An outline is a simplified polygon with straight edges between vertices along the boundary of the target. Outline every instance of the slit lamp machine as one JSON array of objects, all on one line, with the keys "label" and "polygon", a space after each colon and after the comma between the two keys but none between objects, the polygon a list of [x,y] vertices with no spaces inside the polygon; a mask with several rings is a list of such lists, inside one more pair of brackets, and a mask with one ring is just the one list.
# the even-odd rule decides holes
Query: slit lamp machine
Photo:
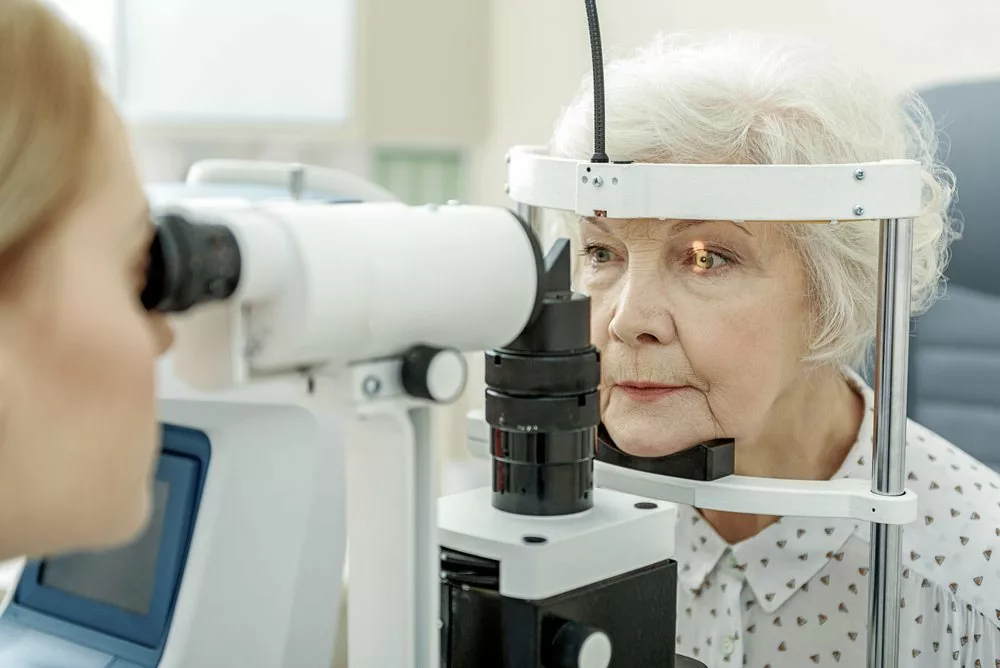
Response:
[{"label": "slit lamp machine", "polygon": [[[328,668],[341,648],[336,631],[347,569],[347,666],[353,668],[694,668],[702,664],[675,654],[677,566],[673,559],[676,504],[757,514],[852,518],[872,522],[868,667],[896,667],[901,527],[916,517],[916,497],[903,486],[912,217],[921,213],[921,166],[909,161],[799,166],[643,164],[607,161],[599,118],[594,160],[552,157],[544,147],[514,147],[508,155],[508,188],[518,210],[455,204],[408,207],[375,186],[331,170],[278,163],[199,162],[188,175],[187,194],[161,205],[144,305],[176,316],[178,336],[171,372],[185,383],[161,390],[163,437],[150,526],[137,543],[112,551],[27,562],[0,618],[0,665],[30,668]],[[734,441],[723,438],[662,459],[629,456],[600,434],[600,356],[589,340],[589,299],[571,289],[569,243],[562,239],[544,253],[536,234],[543,209],[601,217],[880,224],[882,240],[876,371],[875,465],[872,480],[794,481],[734,476]],[[463,352],[485,351],[486,409],[470,429],[474,451],[491,460],[492,486],[438,499],[436,449],[430,438],[430,409],[460,397],[469,376]]]}]

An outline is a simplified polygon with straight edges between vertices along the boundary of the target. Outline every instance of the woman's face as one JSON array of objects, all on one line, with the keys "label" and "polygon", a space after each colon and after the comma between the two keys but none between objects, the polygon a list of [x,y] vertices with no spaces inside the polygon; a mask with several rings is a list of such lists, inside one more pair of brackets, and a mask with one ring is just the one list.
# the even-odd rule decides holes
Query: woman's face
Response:
[{"label": "woman's face", "polygon": [[139,302],[152,232],[145,196],[135,169],[123,127],[109,104],[102,103],[91,175],[78,203],[30,253],[13,294],[0,299],[0,549],[31,554],[109,545],[128,540],[143,526],[147,515],[149,479],[159,440],[156,418],[154,372],[156,358],[170,345],[170,332],[162,320],[146,313]]},{"label": "woman's face", "polygon": [[635,455],[654,456],[673,453],[719,436],[753,441],[765,432],[800,377],[809,335],[808,281],[798,255],[774,224],[752,223],[590,219],[582,223],[583,258],[578,272],[579,287],[592,298],[592,338],[602,353],[602,418],[610,435],[622,449]]}]

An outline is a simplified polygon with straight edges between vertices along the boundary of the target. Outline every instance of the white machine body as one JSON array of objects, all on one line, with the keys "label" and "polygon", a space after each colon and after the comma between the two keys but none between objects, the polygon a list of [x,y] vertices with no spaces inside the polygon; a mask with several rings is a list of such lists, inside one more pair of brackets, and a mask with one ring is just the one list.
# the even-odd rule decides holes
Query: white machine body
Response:
[{"label": "white machine body", "polygon": [[[115,623],[100,629],[100,602],[123,596],[111,565],[79,559],[102,559],[102,555],[69,555],[72,588],[36,577],[46,594],[76,592],[75,609],[89,611],[75,619],[63,609],[46,609],[22,587],[23,601],[14,600],[0,622],[0,665],[24,668],[139,668],[154,664],[159,668],[221,666],[329,668],[333,663],[347,536],[345,424],[333,413],[286,401],[272,392],[270,403],[258,397],[249,402],[239,393],[207,400],[188,399],[176,386],[160,402],[160,421],[165,425],[164,454],[171,453],[171,429],[178,428],[204,438],[209,448],[195,500],[185,511],[191,518],[166,517],[165,523],[189,521],[191,532],[175,583],[160,574],[175,541],[155,521],[146,532],[163,531],[163,537],[151,538],[160,548],[150,563],[158,583],[149,603],[154,610],[163,596],[172,600],[164,637],[147,644],[126,639],[131,623]],[[122,571],[144,568],[140,558],[118,563]],[[147,577],[121,573],[121,581]],[[180,480],[168,493],[181,494]],[[172,582],[161,591],[159,580]],[[54,568],[48,559],[40,568]]]},{"label": "white machine body", "polygon": [[674,554],[674,529],[678,510],[672,503],[651,503],[650,499],[612,490],[596,490],[592,509],[573,515],[548,517],[527,517],[504,512],[491,507],[491,488],[483,488],[444,497],[439,501],[438,514],[440,543],[447,548],[500,562],[500,595],[521,600],[541,600],[578,589],[664,561]]},{"label": "white machine body", "polygon": [[538,287],[538,254],[526,227],[506,209],[457,205],[412,207],[396,203],[360,204],[328,204],[317,202],[191,201],[170,206],[167,210],[197,221],[226,225],[236,236],[244,263],[237,294],[226,303],[178,320],[177,373],[199,388],[212,389],[238,386],[253,378],[322,367],[339,368],[350,362],[396,356],[416,343],[467,351],[503,345],[514,339],[526,325],[534,309]]},{"label": "white machine body", "polygon": [[328,667],[333,663],[347,537],[345,425],[333,415],[299,406],[171,400],[160,403],[161,421],[203,430],[212,442],[212,459],[162,665],[166,668],[215,665]]}]

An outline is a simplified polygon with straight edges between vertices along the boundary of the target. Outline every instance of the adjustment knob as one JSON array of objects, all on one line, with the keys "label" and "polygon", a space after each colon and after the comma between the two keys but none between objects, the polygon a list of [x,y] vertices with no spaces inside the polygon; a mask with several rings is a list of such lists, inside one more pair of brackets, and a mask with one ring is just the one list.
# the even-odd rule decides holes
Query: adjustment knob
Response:
[{"label": "adjustment knob", "polygon": [[612,645],[609,637],[602,631],[574,622],[566,622],[556,633],[553,638],[551,648],[551,665],[555,668],[608,668],[612,658]]},{"label": "adjustment knob", "polygon": [[440,403],[449,403],[458,399],[464,390],[467,382],[468,370],[466,360],[459,351],[448,349],[440,349],[427,346],[413,346],[404,356],[401,377],[403,387],[410,396],[429,400]]}]

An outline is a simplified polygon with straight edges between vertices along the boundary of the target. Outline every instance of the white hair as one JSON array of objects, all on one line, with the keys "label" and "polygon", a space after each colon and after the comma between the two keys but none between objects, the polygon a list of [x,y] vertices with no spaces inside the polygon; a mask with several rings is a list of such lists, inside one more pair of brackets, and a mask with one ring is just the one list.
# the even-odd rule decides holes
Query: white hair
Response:
[{"label": "white hair", "polygon": [[[914,221],[912,310],[915,315],[927,309],[941,293],[949,244],[958,232],[948,214],[954,188],[951,173],[936,161],[937,144],[932,119],[924,104],[915,96],[893,97],[856,69],[838,62],[836,56],[811,44],[780,37],[740,34],[711,37],[684,35],[661,36],[634,55],[606,64],[606,150],[612,160],[660,163],[785,164],[852,163],[906,158],[923,164],[925,186],[923,214]],[[880,230],[872,220],[834,225],[781,225],[797,246],[809,275],[814,312],[812,344],[806,354],[807,361],[863,367],[875,334]],[[589,78],[558,122],[551,143],[552,154],[588,160],[593,153],[593,90]]]}]

